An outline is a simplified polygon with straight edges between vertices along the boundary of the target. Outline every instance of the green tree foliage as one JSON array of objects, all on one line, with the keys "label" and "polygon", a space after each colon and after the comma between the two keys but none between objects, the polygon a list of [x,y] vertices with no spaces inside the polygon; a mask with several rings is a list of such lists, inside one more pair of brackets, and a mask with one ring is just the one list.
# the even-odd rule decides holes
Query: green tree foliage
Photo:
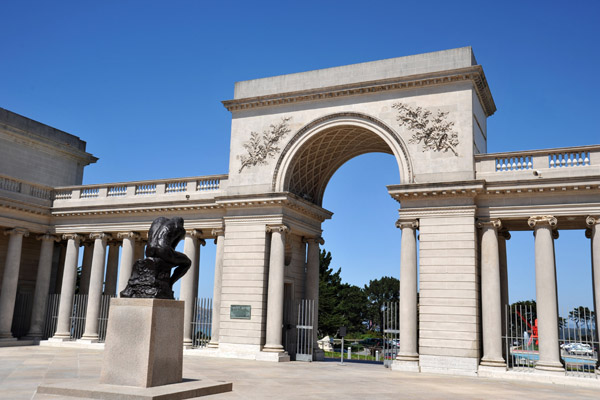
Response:
[{"label": "green tree foliage", "polygon": [[334,335],[338,332],[339,327],[346,326],[348,333],[360,333],[365,330],[363,322],[365,321],[367,300],[365,295],[359,287],[346,283],[342,283],[341,276],[341,267],[335,272],[330,266],[332,259],[331,253],[321,250],[320,257],[319,308],[319,336]]},{"label": "green tree foliage", "polygon": [[400,283],[398,279],[393,277],[384,276],[381,279],[371,280],[368,285],[365,285],[363,289],[368,301],[367,309],[367,313],[369,321],[368,325],[370,330],[377,330],[382,332],[383,316],[385,303],[399,301],[399,287]]}]

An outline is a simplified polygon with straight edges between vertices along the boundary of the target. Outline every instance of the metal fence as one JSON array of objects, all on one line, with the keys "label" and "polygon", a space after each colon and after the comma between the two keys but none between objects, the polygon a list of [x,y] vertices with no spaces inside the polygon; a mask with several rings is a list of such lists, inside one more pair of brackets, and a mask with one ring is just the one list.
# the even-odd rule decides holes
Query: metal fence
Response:
[{"label": "metal fence", "polygon": [[[571,376],[587,377],[597,379],[598,377],[595,371],[598,360],[598,341],[595,314],[587,308],[579,307],[570,312],[567,318],[559,317],[559,336],[560,356],[565,369],[565,374]],[[533,372],[539,358],[539,344],[537,320],[537,311],[535,305],[515,305],[506,307],[506,331],[504,337],[506,362],[509,369],[520,372]]]},{"label": "metal fence", "polygon": [[98,320],[98,328],[99,342],[105,342],[108,320],[109,315],[110,301],[115,295],[102,295],[101,300],[100,308],[100,312]]},{"label": "metal fence", "polygon": [[85,328],[86,312],[87,308],[88,294],[76,294],[73,298],[72,314],[70,320],[70,327],[71,339],[80,339],[84,332]]},{"label": "metal fence", "polygon": [[43,330],[43,335],[42,339],[45,340],[53,336],[56,331],[58,318],[58,314],[60,301],[60,294],[50,294],[47,300],[46,307],[45,322]]},{"label": "metal fence", "polygon": [[32,310],[33,294],[31,293],[17,293],[15,303],[11,331],[14,338],[20,338],[26,336],[29,330]]},{"label": "metal fence", "polygon": [[192,319],[192,348],[198,348],[207,346],[211,339],[212,321],[212,298],[195,298]]},{"label": "metal fence", "polygon": [[383,346],[383,358],[384,366],[389,367],[398,354],[400,334],[399,325],[399,302],[385,302],[383,308],[383,331],[384,335]]},{"label": "metal fence", "polygon": [[313,300],[303,299],[298,301],[297,310],[297,323],[296,327],[297,331],[296,339],[296,361],[312,361],[313,357],[313,348],[314,344],[313,331],[315,312],[315,301]]}]

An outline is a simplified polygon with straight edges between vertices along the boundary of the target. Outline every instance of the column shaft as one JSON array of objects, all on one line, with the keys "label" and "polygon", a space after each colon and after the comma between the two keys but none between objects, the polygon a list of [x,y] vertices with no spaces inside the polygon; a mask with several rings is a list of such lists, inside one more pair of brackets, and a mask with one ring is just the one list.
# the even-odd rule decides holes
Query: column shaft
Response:
[{"label": "column shaft", "polygon": [[223,270],[224,239],[225,238],[223,229],[213,229],[213,235],[217,237],[215,238],[216,250],[214,280],[212,315],[211,340],[208,346],[214,348],[218,347],[219,340],[221,304],[222,278]]},{"label": "column shaft", "polygon": [[47,299],[48,299],[54,246],[57,237],[47,234],[37,238],[42,241],[41,244],[35,288],[30,326],[27,338],[34,339],[39,339],[43,336],[44,321]]},{"label": "column shaft", "polygon": [[319,284],[320,247],[319,249],[319,244],[323,242],[321,238],[307,239],[307,262],[306,269],[307,267],[306,284],[306,298],[310,300],[314,300],[313,329],[313,348],[316,352],[318,348],[318,318]]},{"label": "column shaft", "polygon": [[104,233],[95,233],[90,235],[94,242],[92,265],[90,277],[89,292],[86,313],[85,327],[83,335],[80,340],[88,342],[97,342],[99,337],[98,330],[100,310],[102,297],[102,290],[104,278],[106,255],[106,246],[110,236]]},{"label": "column shaft", "polygon": [[479,223],[479,225],[483,230],[481,241],[481,277],[482,321],[483,345],[483,357],[480,364],[483,366],[505,368],[505,363],[502,353],[502,320],[501,315],[502,303],[501,305],[500,262],[498,236],[497,229],[501,226],[500,221],[496,220],[491,222]]},{"label": "column shaft", "polygon": [[198,236],[201,232],[194,230],[188,230],[185,235],[184,242],[184,252],[192,262],[191,266],[187,273],[181,278],[180,299],[184,301],[184,318],[183,345],[187,348],[191,347],[193,343],[192,332],[192,324],[195,299],[197,298],[197,288],[194,293],[194,288],[197,287],[199,268],[198,262],[199,246]]},{"label": "column shaft", "polygon": [[14,340],[11,330],[16,299],[21,257],[23,236],[28,236],[28,231],[18,228],[9,230],[4,233],[10,235],[6,257],[0,294],[0,340]]},{"label": "column shaft", "polygon": [[116,294],[117,282],[118,267],[119,255],[119,251],[120,243],[112,240],[109,244],[109,249],[106,272],[106,278],[104,290],[104,294],[113,296]]},{"label": "column shaft", "polygon": [[131,274],[134,261],[135,251],[135,247],[136,238],[139,238],[139,234],[132,232],[125,233],[119,233],[118,237],[123,239],[122,246],[122,250],[118,283],[117,295],[119,295],[126,287]]},{"label": "column shaft", "polygon": [[[594,309],[596,321],[596,327],[600,326],[599,322],[600,318],[599,316],[600,308],[600,228],[599,230],[600,222],[600,218],[590,217],[590,216],[585,219],[589,229],[587,233],[589,238],[591,239],[591,252],[593,289]],[[597,373],[600,374],[600,358],[597,363]],[[596,329],[596,341],[598,341],[599,334]]]},{"label": "column shaft", "polygon": [[556,224],[556,219],[552,217],[533,217],[528,220],[529,225],[535,229],[535,260],[536,282],[536,298],[538,322],[539,352],[539,360],[536,365],[536,369],[546,371],[565,372],[560,359],[560,352],[558,334],[558,313],[556,275],[553,236],[553,228]]},{"label": "column shaft", "polygon": [[400,347],[396,360],[411,363],[417,363],[419,358],[417,344],[418,333],[417,328],[417,256],[416,229],[418,226],[418,221],[398,221],[397,226],[402,229],[401,244],[400,294],[400,313],[399,317],[400,321]]},{"label": "column shaft", "polygon": [[283,309],[284,305],[285,241],[285,232],[289,229],[285,226],[280,225],[276,226],[269,226],[268,229],[272,234],[271,239],[270,258],[268,284],[267,315],[266,336],[266,343],[262,351],[275,352],[285,352],[282,343]]},{"label": "column shaft", "polygon": [[63,238],[67,240],[65,262],[61,290],[57,328],[55,333],[52,339],[61,341],[70,339],[70,321],[72,310],[73,299],[76,283],[77,268],[79,252],[79,243],[82,237],[73,233],[72,235],[64,235]]}]

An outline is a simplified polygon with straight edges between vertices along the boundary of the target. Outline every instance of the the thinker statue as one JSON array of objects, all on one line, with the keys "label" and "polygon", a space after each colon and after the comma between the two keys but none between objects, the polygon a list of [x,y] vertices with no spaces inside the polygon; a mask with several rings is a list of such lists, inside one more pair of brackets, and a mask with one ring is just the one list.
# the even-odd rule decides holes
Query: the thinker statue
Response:
[{"label": "the thinker statue", "polygon": [[[182,218],[178,217],[172,218],[159,217],[153,221],[148,234],[148,241],[145,253],[146,258],[138,260],[134,263],[132,273],[127,286],[120,294],[121,297],[174,299],[172,285],[187,272],[191,265],[191,261],[185,254],[175,251],[175,247],[185,235],[185,231]],[[172,276],[171,269],[175,267]]]}]

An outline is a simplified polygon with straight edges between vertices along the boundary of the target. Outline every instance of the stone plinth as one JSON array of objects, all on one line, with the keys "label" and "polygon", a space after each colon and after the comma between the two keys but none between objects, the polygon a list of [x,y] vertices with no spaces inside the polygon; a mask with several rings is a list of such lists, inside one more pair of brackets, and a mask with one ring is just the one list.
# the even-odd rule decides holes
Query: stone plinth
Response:
[{"label": "stone plinth", "polygon": [[112,298],[111,302],[107,333],[100,383],[115,385],[123,385],[141,387],[152,387],[174,383],[182,382],[182,371],[183,349],[181,341],[183,334],[184,305],[181,301],[157,299],[133,298]]}]

